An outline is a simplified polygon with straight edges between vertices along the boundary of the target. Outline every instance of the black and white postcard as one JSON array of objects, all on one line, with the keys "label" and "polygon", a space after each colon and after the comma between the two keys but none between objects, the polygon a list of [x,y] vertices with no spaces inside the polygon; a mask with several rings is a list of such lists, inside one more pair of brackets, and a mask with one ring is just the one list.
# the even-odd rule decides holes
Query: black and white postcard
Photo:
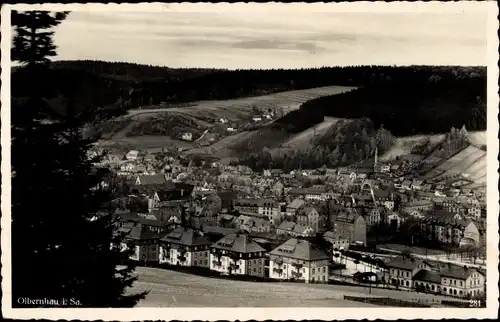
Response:
[{"label": "black and white postcard", "polygon": [[1,125],[2,163],[1,232],[2,316],[9,318],[62,320],[294,320],[494,318],[498,311],[498,55],[498,10],[495,2],[428,2],[273,3],[79,4],[4,5],[1,9]]}]

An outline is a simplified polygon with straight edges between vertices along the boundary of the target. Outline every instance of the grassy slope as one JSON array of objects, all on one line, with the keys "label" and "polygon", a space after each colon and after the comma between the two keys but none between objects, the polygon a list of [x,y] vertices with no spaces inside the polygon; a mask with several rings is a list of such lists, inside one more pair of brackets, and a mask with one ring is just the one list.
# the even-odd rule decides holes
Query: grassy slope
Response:
[{"label": "grassy slope", "polygon": [[[223,117],[231,121],[236,121],[249,117],[253,114],[252,107],[254,106],[265,112],[269,108],[276,110],[281,110],[285,113],[297,108],[306,101],[326,95],[331,95],[348,91],[353,89],[352,87],[334,86],[323,87],[303,90],[290,91],[260,96],[221,101],[202,101],[193,103],[187,107],[175,107],[163,109],[143,110],[133,110],[129,111],[129,115],[134,115],[134,122],[146,122],[156,115],[168,112],[175,112],[179,115],[184,115],[190,118],[196,118],[202,121],[209,119],[217,119]],[[218,157],[224,157],[231,153],[230,148],[239,141],[241,137],[250,137],[249,135],[237,133],[235,137],[231,136],[223,139],[211,146],[218,151]],[[112,140],[124,140],[125,134],[132,127],[127,127],[115,134]],[[196,149],[191,153],[204,153],[205,149]],[[131,140],[130,136],[127,140]]]},{"label": "grassy slope", "polygon": [[283,143],[281,147],[286,148],[305,149],[309,148],[312,143],[312,139],[316,136],[320,136],[324,135],[329,128],[337,123],[337,121],[341,119],[329,117],[325,117],[325,121],[299,133],[294,135],[289,139]]},{"label": "grassy slope", "polygon": [[[166,270],[149,268],[137,268],[139,279],[133,286],[133,290],[151,290],[146,299],[139,303],[138,307],[253,307],[367,307],[373,305],[342,300],[344,295],[358,296],[387,297],[411,300],[429,298],[427,294],[402,291],[379,289],[372,289],[369,296],[367,288],[335,285],[287,283],[272,282],[268,283],[246,282],[205,277]],[[446,298],[438,295],[436,299]]]},{"label": "grassy slope", "polygon": [[381,161],[390,161],[394,159],[399,156],[410,154],[413,147],[419,143],[423,142],[427,139],[429,139],[432,145],[436,145],[443,141],[446,136],[443,134],[438,134],[434,135],[419,135],[404,137],[397,137],[394,142],[392,148],[379,157]]},{"label": "grassy slope", "polygon": [[426,178],[435,179],[438,181],[443,181],[448,177],[455,175],[461,175],[477,183],[485,182],[484,181],[486,174],[486,152],[472,145],[471,145],[466,148],[447,160],[439,164],[426,174]]}]

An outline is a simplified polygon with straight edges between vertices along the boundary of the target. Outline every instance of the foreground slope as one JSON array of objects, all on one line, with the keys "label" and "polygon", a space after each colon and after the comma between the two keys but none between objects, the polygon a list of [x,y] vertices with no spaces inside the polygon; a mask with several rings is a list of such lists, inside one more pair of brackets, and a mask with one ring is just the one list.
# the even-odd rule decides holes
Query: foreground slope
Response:
[{"label": "foreground slope", "polygon": [[[145,290],[151,290],[146,298],[139,303],[138,307],[376,307],[370,304],[343,300],[343,295],[354,296],[387,297],[404,300],[429,299],[429,294],[372,288],[369,295],[369,288],[337,285],[290,283],[270,282],[248,282],[207,277],[154,268],[137,268],[138,280],[132,287],[132,291]],[[434,296],[433,299],[450,299],[442,296]]]}]

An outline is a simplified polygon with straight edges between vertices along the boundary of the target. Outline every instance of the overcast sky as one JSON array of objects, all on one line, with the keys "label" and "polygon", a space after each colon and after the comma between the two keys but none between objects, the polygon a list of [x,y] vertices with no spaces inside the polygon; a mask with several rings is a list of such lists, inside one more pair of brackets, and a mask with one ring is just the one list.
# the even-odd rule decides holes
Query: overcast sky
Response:
[{"label": "overcast sky", "polygon": [[56,41],[59,56],[55,59],[69,60],[84,59],[130,62],[175,67],[258,68],[294,68],[320,66],[372,64],[395,65],[423,64],[432,65],[486,65],[486,37],[487,19],[486,10],[442,12],[392,13],[326,12],[322,10],[308,10],[304,6],[299,10],[292,10],[286,5],[271,8],[261,4],[251,10],[240,7],[174,6],[168,5],[155,12],[80,11],[75,11],[56,29]]}]

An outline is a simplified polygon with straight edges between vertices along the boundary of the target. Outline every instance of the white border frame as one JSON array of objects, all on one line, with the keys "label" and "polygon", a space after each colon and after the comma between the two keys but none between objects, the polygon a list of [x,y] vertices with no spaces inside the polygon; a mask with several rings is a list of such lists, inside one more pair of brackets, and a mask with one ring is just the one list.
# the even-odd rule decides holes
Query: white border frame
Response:
[{"label": "white border frame", "polygon": [[[498,117],[498,46],[498,8],[496,2],[393,2],[389,3],[379,2],[336,3],[328,4],[321,3],[309,4],[298,3],[288,4],[269,3],[265,4],[250,3],[226,4],[192,3],[174,4],[79,4],[3,5],[1,11],[2,40],[1,44],[2,56],[1,118],[2,122],[1,133],[2,155],[1,167],[2,175],[1,223],[2,275],[2,312],[4,317],[20,319],[40,319],[119,320],[123,321],[168,319],[173,320],[245,320],[290,319],[297,320],[322,319],[326,320],[339,319],[430,319],[454,318],[459,319],[484,318],[496,318],[498,310],[498,248],[499,242],[498,227],[499,201],[498,186],[498,165],[499,142],[497,136],[499,130]],[[392,308],[387,307],[373,308],[219,308],[143,308],[121,309],[84,309],[80,308],[62,309],[12,309],[10,258],[11,254],[10,243],[10,177],[10,41],[11,37],[10,20],[10,10],[15,9],[34,10],[38,9],[57,10],[144,11],[170,10],[189,11],[202,9],[219,11],[236,9],[248,11],[258,11],[262,5],[266,5],[266,11],[277,10],[300,10],[306,6],[322,12],[330,10],[337,12],[413,12],[417,10],[421,12],[452,12],[473,11],[486,6],[488,10],[488,57],[487,82],[488,90],[487,181],[487,260],[487,308],[479,309],[462,309]]]}]

